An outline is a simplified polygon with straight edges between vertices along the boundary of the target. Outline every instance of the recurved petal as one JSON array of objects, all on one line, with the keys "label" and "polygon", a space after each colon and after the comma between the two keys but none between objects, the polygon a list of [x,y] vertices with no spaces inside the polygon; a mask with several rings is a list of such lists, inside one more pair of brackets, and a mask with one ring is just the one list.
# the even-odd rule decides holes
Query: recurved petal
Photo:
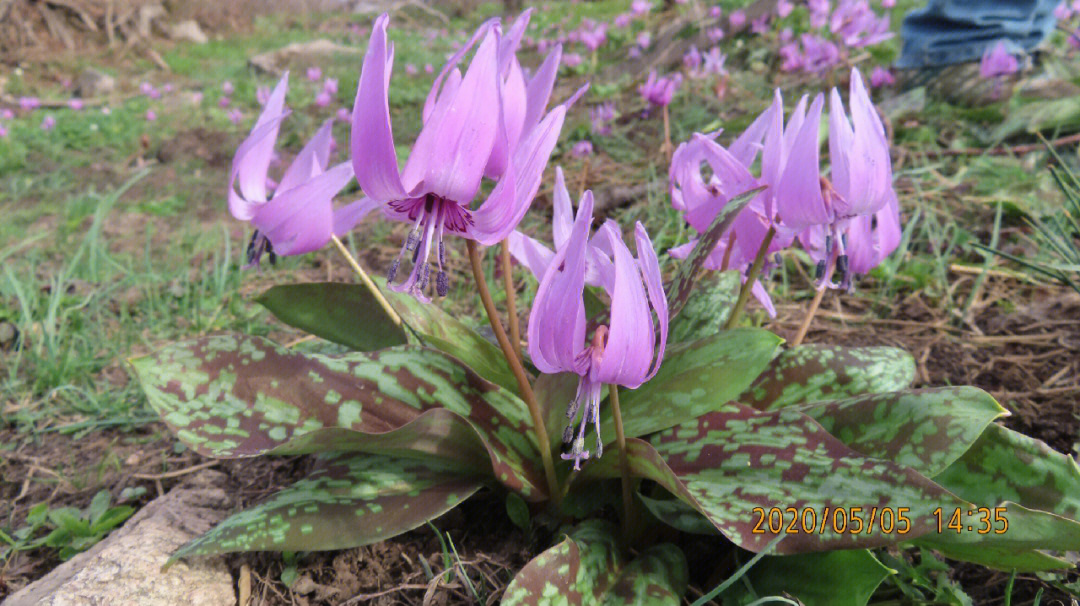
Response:
[{"label": "recurved petal", "polygon": [[643,382],[648,373],[655,341],[649,305],[638,266],[615,227],[606,231],[614,255],[615,275],[613,291],[609,292],[611,301],[610,325],[606,345],[599,363],[590,369],[590,379],[600,382],[635,388]]},{"label": "recurved petal", "polygon": [[[424,190],[467,206],[474,198],[495,142],[502,114],[501,106],[492,107],[492,101],[498,99],[497,38],[493,31],[488,31],[444,114],[434,111],[415,142],[413,155],[418,155],[422,168]],[[409,165],[416,161],[410,155]]]},{"label": "recurved petal", "polygon": [[281,191],[287,191],[323,172],[328,165],[330,150],[333,144],[332,130],[333,120],[328,118],[317,132],[296,157],[285,173],[280,182],[277,189]]},{"label": "recurved petal", "polygon": [[[745,166],[751,165],[761,147],[763,138],[773,120],[776,109],[775,99],[773,104],[758,116],[728,148],[730,153],[734,156]],[[782,104],[779,111],[782,119]]]},{"label": "recurved petal", "polygon": [[555,253],[542,243],[514,229],[507,237],[506,241],[512,256],[529,270],[538,280],[543,277]]},{"label": "recurved petal", "polygon": [[544,61],[527,83],[526,88],[527,103],[523,125],[523,134],[527,134],[541,119],[549,101],[562,55],[562,45],[557,45],[547,56]]},{"label": "recurved petal", "polygon": [[333,234],[342,237],[350,231],[372,211],[384,207],[384,202],[368,197],[364,197],[349,204],[335,210],[333,216]]},{"label": "recurved petal", "polygon": [[499,132],[495,139],[494,145],[485,170],[485,176],[496,179],[503,174],[507,166],[509,156],[516,147],[523,131],[527,99],[526,85],[521,67],[516,58],[512,56],[505,80],[500,81],[501,93],[502,120],[499,125]]},{"label": "recurved petal", "polygon": [[408,197],[401,181],[393,138],[389,113],[388,90],[393,57],[392,48],[388,48],[386,32],[388,17],[385,13],[375,20],[363,65],[353,110],[350,150],[354,169],[359,185],[367,196],[384,201],[399,200]]},{"label": "recurved petal", "polygon": [[833,216],[826,207],[821,191],[819,157],[818,132],[824,98],[819,94],[814,100],[808,112],[805,122],[796,137],[782,176],[776,187],[777,211],[785,225],[791,230],[800,231],[811,225],[826,224],[832,222]]},{"label": "recurved petal", "polygon": [[553,187],[553,240],[556,248],[560,248],[569,238],[574,220],[571,198],[565,183],[565,178],[561,166],[556,166],[555,171],[555,181]]},{"label": "recurved petal", "polygon": [[288,72],[286,72],[275,86],[248,139],[243,143],[254,140],[251,146],[240,145],[244,153],[238,149],[234,162],[234,167],[238,173],[240,191],[244,198],[253,201],[261,201],[267,199],[266,178],[270,162],[273,154],[280,123],[285,114],[284,103],[288,85]]},{"label": "recurved petal", "polygon": [[[568,101],[554,108],[518,146],[511,160],[511,166],[499,181],[489,197],[473,214],[475,223],[472,230],[473,235],[481,244],[490,245],[502,239],[516,227],[528,209],[540,185],[543,174],[559,136],[565,117]],[[513,193],[505,191],[509,187]]]},{"label": "recurved petal", "polygon": [[646,381],[656,374],[662,362],[665,351],[668,334],[669,318],[669,309],[662,283],[662,278],[657,257],[651,241],[643,225],[638,221],[635,225],[635,243],[637,255],[637,261],[643,277],[649,302],[658,319],[660,334],[660,342],[652,369],[642,381]]},{"label": "recurved petal", "polygon": [[470,38],[468,42],[456,51],[446,62],[435,79],[431,90],[425,101],[422,117],[424,123],[426,124],[434,110],[444,78],[458,65],[465,55],[491,28],[499,23],[499,17],[493,17],[481,24]]},{"label": "recurved petal", "polygon": [[582,296],[585,282],[586,260],[586,249],[592,217],[593,204],[591,198],[585,196],[579,208],[570,239],[555,254],[540,282],[530,315],[527,329],[529,354],[536,368],[545,374],[567,371],[583,374],[577,361],[578,355],[584,348],[586,321]]},{"label": "recurved petal", "polygon": [[334,228],[333,197],[352,179],[352,167],[350,163],[344,162],[288,191],[280,192],[258,210],[251,223],[270,240],[276,253],[283,255],[296,255],[319,249],[329,240]]},{"label": "recurved petal", "polygon": [[[239,220],[248,221],[253,217],[256,209],[266,201],[265,185],[266,169],[261,167],[261,160],[259,156],[267,150],[272,154],[274,143],[280,123],[288,112],[279,115],[254,129],[236,150],[231,168],[228,195],[228,203],[231,214]],[[236,192],[236,186],[241,174],[246,174],[250,180],[257,172],[262,174],[263,183],[260,197],[249,197]]]}]

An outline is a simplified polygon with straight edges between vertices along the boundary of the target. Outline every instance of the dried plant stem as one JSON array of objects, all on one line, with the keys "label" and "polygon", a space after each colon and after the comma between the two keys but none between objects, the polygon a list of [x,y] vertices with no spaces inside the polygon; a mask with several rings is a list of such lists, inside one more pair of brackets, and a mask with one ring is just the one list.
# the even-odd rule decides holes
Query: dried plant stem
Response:
[{"label": "dried plant stem", "polygon": [[728,269],[731,255],[736,241],[736,233],[733,229],[728,241],[727,246],[725,249],[720,271],[725,271]]},{"label": "dried plant stem", "polygon": [[521,344],[519,319],[516,307],[516,292],[513,282],[511,257],[508,242],[504,239],[500,245],[500,260],[504,281],[509,329],[509,338],[515,354],[520,360],[520,348]]},{"label": "dried plant stem", "polygon": [[630,540],[633,529],[633,506],[632,481],[630,473],[629,462],[618,394],[618,385],[610,384],[609,389],[609,397],[612,409],[615,427],[617,445],[619,450],[623,508],[623,536],[625,540]]},{"label": "dried plant stem", "polygon": [[754,283],[756,282],[762,271],[769,247],[776,233],[775,227],[770,227],[759,249],[747,276],[746,282],[742,285],[735,305],[727,321],[724,326],[724,329],[730,329],[734,327],[740,318],[750,296]]},{"label": "dried plant stem", "polygon": [[384,310],[390,318],[393,323],[398,326],[402,325],[402,320],[385,297],[341,241],[336,235],[332,235],[331,239],[353,269],[358,275],[365,286],[373,295],[379,304]]},{"label": "dried plant stem", "polygon": [[536,434],[550,494],[553,501],[558,502],[562,496],[555,473],[550,443],[542,414],[521,361],[509,340],[498,318],[497,312],[485,278],[476,242],[468,238],[466,242],[471,267],[480,297],[497,340],[516,380],[522,397],[529,409]]},{"label": "dried plant stem", "polygon": [[822,287],[817,290],[804,319],[799,328],[797,333],[790,343],[790,347],[794,347],[800,345],[805,337],[823,298],[826,288]]},{"label": "dried plant stem", "polygon": [[673,149],[670,136],[670,122],[668,106],[664,104],[662,111],[664,130],[664,139],[663,150],[667,157],[668,162],[670,163],[672,155]]}]

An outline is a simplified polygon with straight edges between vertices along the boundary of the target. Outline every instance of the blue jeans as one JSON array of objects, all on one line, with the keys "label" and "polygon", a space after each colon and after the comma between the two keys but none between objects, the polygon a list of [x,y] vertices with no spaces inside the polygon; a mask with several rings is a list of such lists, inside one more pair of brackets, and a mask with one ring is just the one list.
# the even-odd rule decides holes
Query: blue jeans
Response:
[{"label": "blue jeans", "polygon": [[1032,50],[1054,29],[1056,20],[1052,12],[1060,0],[929,0],[928,5],[907,15],[901,27],[903,46],[902,53],[895,66],[899,68],[931,67],[978,60],[989,47],[1004,39],[1009,51],[1018,54]]}]

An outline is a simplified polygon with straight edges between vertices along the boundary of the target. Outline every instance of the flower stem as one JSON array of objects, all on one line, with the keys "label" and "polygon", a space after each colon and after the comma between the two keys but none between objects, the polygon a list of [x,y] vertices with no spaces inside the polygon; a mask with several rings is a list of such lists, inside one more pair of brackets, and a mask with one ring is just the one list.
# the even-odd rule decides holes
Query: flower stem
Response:
[{"label": "flower stem", "polygon": [[663,150],[667,157],[668,162],[670,163],[673,149],[670,136],[670,123],[668,106],[664,104],[662,111],[664,130],[664,139]]},{"label": "flower stem", "polygon": [[728,241],[727,246],[725,249],[720,271],[726,271],[728,268],[730,259],[736,240],[736,233],[733,229]]},{"label": "flower stem", "polygon": [[331,239],[353,269],[359,276],[364,285],[372,294],[390,318],[393,323],[398,326],[402,325],[402,319],[396,312],[388,301],[353,256],[336,235],[331,235]]},{"label": "flower stem", "polygon": [[500,260],[504,281],[509,329],[509,338],[515,355],[520,359],[520,326],[516,306],[516,292],[513,282],[511,258],[507,240],[503,239],[500,245]]},{"label": "flower stem", "polygon": [[724,326],[724,329],[730,329],[734,327],[740,318],[750,296],[754,283],[756,282],[762,271],[769,247],[776,233],[775,227],[770,227],[758,251],[754,261],[747,275],[747,279],[740,290],[738,298],[734,307],[727,321]]},{"label": "flower stem", "polygon": [[496,309],[488,287],[475,241],[467,238],[466,243],[471,266],[480,296],[490,323],[505,357],[518,384],[521,395],[529,409],[531,415],[551,498],[557,503],[561,500],[561,496],[553,462],[550,443],[542,414],[522,364],[510,342],[498,318]]},{"label": "flower stem", "polygon": [[625,540],[629,541],[631,537],[633,521],[633,510],[632,479],[630,472],[628,456],[618,394],[618,385],[609,384],[609,397],[612,409],[615,427],[617,445],[619,450],[622,491],[622,497],[624,509],[623,514],[623,536]]},{"label": "flower stem", "polygon": [[814,297],[803,321],[799,328],[797,333],[790,343],[790,347],[794,347],[801,344],[808,331],[812,320],[816,313],[823,298],[826,289],[823,284],[822,287],[817,289]]}]

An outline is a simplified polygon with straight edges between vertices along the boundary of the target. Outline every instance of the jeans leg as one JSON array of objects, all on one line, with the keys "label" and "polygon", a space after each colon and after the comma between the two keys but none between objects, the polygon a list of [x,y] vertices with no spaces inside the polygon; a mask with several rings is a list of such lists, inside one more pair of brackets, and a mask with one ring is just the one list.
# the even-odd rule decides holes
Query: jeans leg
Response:
[{"label": "jeans leg", "polygon": [[1052,31],[1056,23],[1053,10],[1060,0],[929,0],[925,8],[911,12],[904,20],[901,29],[903,48],[897,67],[910,68],[937,66],[977,60],[983,55],[986,49],[1000,40],[1004,40],[1010,51],[1018,54],[1032,50]]}]

